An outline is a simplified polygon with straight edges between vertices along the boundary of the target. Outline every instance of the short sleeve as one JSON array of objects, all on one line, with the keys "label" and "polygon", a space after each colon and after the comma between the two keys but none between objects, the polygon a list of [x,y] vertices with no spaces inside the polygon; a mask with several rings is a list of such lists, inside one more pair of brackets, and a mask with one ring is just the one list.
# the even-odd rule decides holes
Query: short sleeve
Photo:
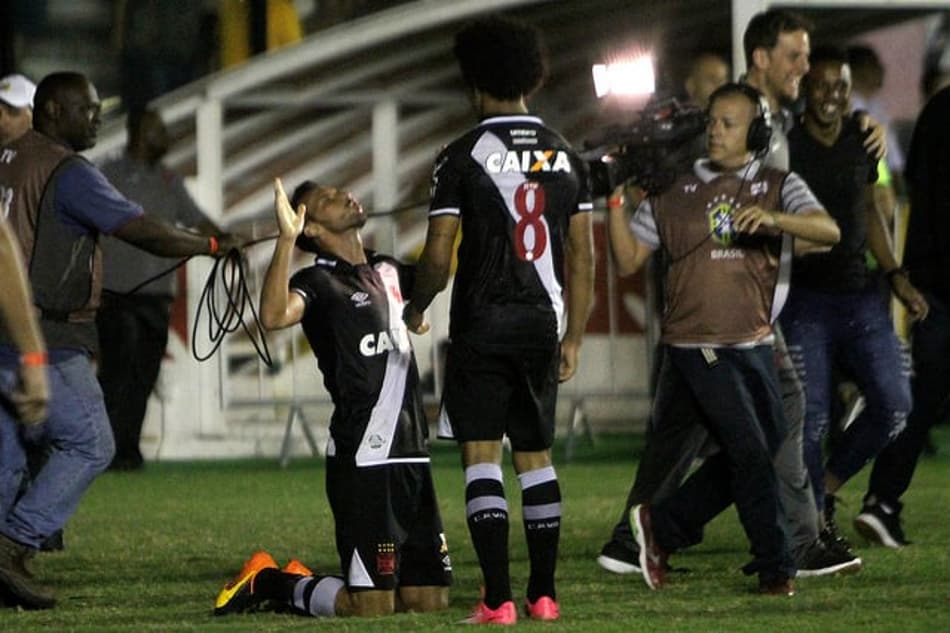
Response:
[{"label": "short sleeve", "polygon": [[825,209],[803,179],[796,172],[789,172],[783,183],[781,193],[782,207],[782,211],[792,214],[796,214],[815,209]]},{"label": "short sleeve", "polygon": [[462,203],[461,188],[462,176],[460,167],[452,156],[451,147],[444,150],[435,161],[431,180],[430,193],[431,199],[429,217],[449,214],[450,215],[460,216]]},{"label": "short sleeve", "polygon": [[130,221],[143,215],[142,207],[124,197],[105,177],[99,170],[85,160],[72,160],[70,164],[63,167],[57,177],[55,209],[66,224],[72,225],[79,231],[83,233],[92,231],[110,235]]},{"label": "short sleeve", "polygon": [[307,310],[313,302],[318,299],[318,290],[317,285],[314,281],[312,268],[306,268],[299,271],[292,276],[289,282],[289,290],[299,295],[304,300],[305,306]]},{"label": "short sleeve", "polygon": [[645,245],[655,250],[661,246],[651,201],[649,197],[642,200],[630,221],[630,227],[637,239]]}]

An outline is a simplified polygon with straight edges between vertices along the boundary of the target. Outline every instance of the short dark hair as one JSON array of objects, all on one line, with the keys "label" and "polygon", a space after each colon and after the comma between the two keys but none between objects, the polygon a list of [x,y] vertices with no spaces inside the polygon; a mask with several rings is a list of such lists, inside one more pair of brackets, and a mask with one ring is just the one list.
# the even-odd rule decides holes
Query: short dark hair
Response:
[{"label": "short dark hair", "polygon": [[65,91],[72,89],[82,89],[88,82],[87,76],[77,72],[66,71],[52,73],[43,78],[38,85],[34,98],[34,118],[45,119],[45,104],[50,101],[60,102]]},{"label": "short dark hair", "polygon": [[776,9],[770,10],[756,14],[750,21],[745,30],[743,37],[743,44],[747,67],[751,68],[753,64],[753,52],[759,48],[771,49],[776,46],[780,34],[802,30],[808,32],[812,31],[812,23],[797,13]]},{"label": "short dark hair", "polygon": [[810,52],[809,63],[813,66],[818,64],[827,62],[839,64],[848,64],[850,56],[843,48],[831,45],[825,45],[817,47]]},{"label": "short dark hair", "polygon": [[295,187],[290,199],[291,206],[295,209],[303,202],[303,200],[310,192],[319,187],[319,184],[311,180],[305,180]]},{"label": "short dark hair", "polygon": [[865,67],[872,68],[883,71],[884,66],[880,58],[874,49],[866,45],[853,45],[847,48],[847,53],[849,64],[853,67]]},{"label": "short dark hair", "polygon": [[754,105],[755,109],[755,116],[762,115],[762,101],[764,97],[761,92],[749,84],[737,82],[730,82],[720,86],[713,91],[709,98],[708,106],[711,107],[715,101],[726,96],[741,95]]},{"label": "short dark hair", "polygon": [[[290,197],[290,202],[292,209],[296,210],[310,192],[319,187],[319,184],[311,180],[305,180],[296,186]],[[295,241],[295,246],[303,251],[315,254],[321,254],[317,241],[301,232],[297,237]]]},{"label": "short dark hair", "polygon": [[852,70],[852,74],[858,82],[864,85],[870,82],[874,82],[879,86],[883,81],[885,73],[885,68],[883,63],[874,49],[866,45],[854,45],[847,48],[847,60]]},{"label": "short dark hair", "polygon": [[510,100],[529,95],[539,88],[545,78],[546,70],[545,53],[539,32],[534,27],[518,21],[498,16],[492,16],[468,24],[455,37],[454,53],[459,63],[463,78],[468,85],[497,99]]}]

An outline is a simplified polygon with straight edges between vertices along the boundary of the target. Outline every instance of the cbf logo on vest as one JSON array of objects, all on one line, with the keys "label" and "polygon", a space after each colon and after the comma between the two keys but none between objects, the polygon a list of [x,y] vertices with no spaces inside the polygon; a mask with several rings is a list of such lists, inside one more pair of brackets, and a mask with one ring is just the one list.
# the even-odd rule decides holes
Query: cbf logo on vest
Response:
[{"label": "cbf logo on vest", "polygon": [[[736,235],[733,226],[734,215],[741,207],[741,203],[737,204],[734,196],[730,196],[726,194],[717,194],[706,206],[706,212],[710,235],[715,242],[727,247],[734,244]],[[710,255],[712,259],[740,259],[745,256],[741,249],[732,248],[730,249],[714,249]],[[764,181],[757,181],[750,184],[750,191],[754,197],[764,195],[768,192],[768,183]]]}]

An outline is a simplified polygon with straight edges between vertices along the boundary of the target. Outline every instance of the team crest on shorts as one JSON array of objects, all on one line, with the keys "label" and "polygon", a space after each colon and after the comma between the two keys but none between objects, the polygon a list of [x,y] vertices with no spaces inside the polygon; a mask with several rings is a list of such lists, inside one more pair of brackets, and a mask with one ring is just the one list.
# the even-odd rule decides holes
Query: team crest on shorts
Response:
[{"label": "team crest on shorts", "polygon": [[395,572],[396,561],[395,550],[395,545],[390,542],[388,543],[381,543],[377,545],[376,566],[376,571],[378,575],[393,575]]}]

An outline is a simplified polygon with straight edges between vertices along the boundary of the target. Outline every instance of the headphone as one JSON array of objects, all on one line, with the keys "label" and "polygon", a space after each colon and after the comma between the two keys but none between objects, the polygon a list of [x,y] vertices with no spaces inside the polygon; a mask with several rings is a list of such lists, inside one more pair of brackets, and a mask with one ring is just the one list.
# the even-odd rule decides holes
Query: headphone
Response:
[{"label": "headphone", "polygon": [[709,97],[709,103],[722,96],[729,94],[741,94],[748,98],[756,107],[756,114],[749,126],[746,141],[747,150],[758,156],[768,152],[772,134],[772,127],[770,110],[767,100],[756,88],[744,83],[727,83],[716,89]]}]

